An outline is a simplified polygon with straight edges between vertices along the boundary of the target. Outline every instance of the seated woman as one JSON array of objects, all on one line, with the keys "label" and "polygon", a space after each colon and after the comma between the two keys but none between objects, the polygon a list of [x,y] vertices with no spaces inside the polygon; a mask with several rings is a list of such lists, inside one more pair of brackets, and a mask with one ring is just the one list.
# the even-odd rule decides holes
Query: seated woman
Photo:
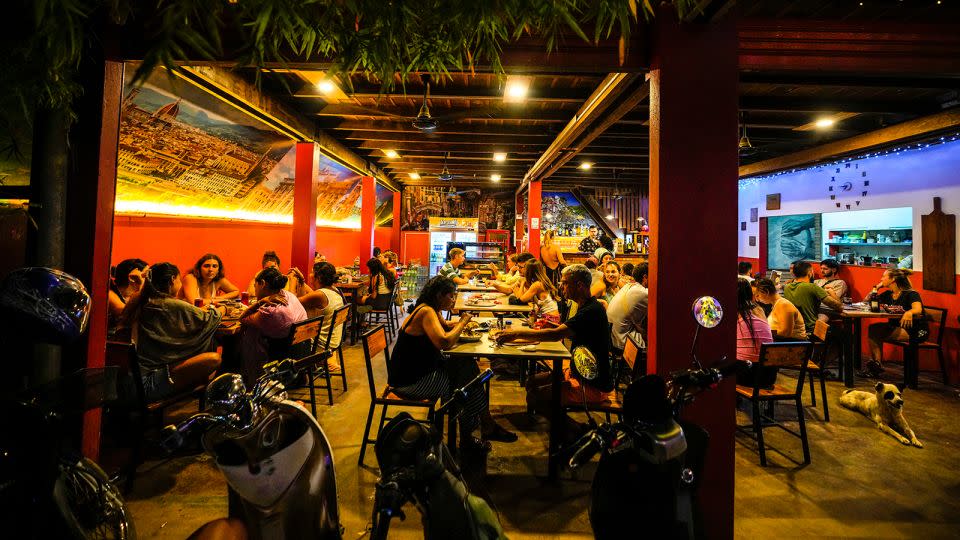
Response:
[{"label": "seated woman", "polygon": [[524,271],[525,275],[523,283],[519,286],[515,294],[520,301],[535,304],[530,316],[534,318],[534,328],[554,327],[560,324],[560,315],[555,297],[557,296],[557,289],[547,275],[543,264],[535,260],[531,260],[526,265]]},{"label": "seated woman", "polygon": [[380,257],[379,257],[385,269],[394,276],[395,280],[397,277],[397,273],[398,257],[396,253],[392,251],[386,251],[381,253]]},{"label": "seated woman", "polygon": [[176,298],[182,286],[179,269],[173,264],[162,262],[154,265],[146,272],[142,291],[130,298],[121,317],[131,329],[139,360],[147,401],[154,401],[205,382],[215,373],[221,361],[213,340],[223,312],[211,307],[199,308]]},{"label": "seated woman", "polygon": [[115,328],[119,323],[120,317],[128,300],[134,295],[140,292],[143,285],[142,273],[148,266],[146,262],[140,259],[133,258],[124,260],[117,264],[114,277],[111,282],[108,297],[109,324],[111,328]]},{"label": "seated woman", "polygon": [[[336,269],[332,264],[325,262],[314,263],[313,273],[314,277],[314,291],[300,297],[299,300],[305,309],[309,318],[323,316],[323,322],[320,333],[321,345],[325,344],[326,339],[333,321],[333,311],[345,304],[343,296],[335,286],[338,280]],[[329,346],[332,350],[339,347],[342,335],[342,328],[335,328]]]},{"label": "seated woman", "polygon": [[543,234],[540,251],[540,259],[544,266],[546,275],[556,287],[559,283],[563,268],[567,265],[560,248],[554,243],[555,231],[552,229],[547,229]]},{"label": "seated woman", "polygon": [[773,281],[765,277],[754,281],[750,283],[755,289],[755,297],[759,302],[773,306],[767,319],[771,332],[775,332],[776,339],[784,341],[807,341],[807,335],[802,315],[794,304],[780,295]]},{"label": "seated woman", "polygon": [[396,281],[396,277],[387,270],[379,259],[372,258],[367,261],[366,265],[370,273],[369,293],[362,296],[358,304],[369,306],[377,310],[387,310],[390,306],[391,297]]},{"label": "seated woman", "polygon": [[590,290],[591,297],[601,299],[606,289],[606,285],[603,272],[598,269],[600,264],[597,258],[591,255],[583,263],[591,273],[592,279]]},{"label": "seated woman", "polygon": [[240,349],[241,370],[246,382],[250,384],[258,377],[262,364],[268,360],[268,339],[278,339],[288,337],[291,325],[307,318],[306,311],[294,294],[284,289],[288,279],[275,268],[267,268],[259,272],[255,279],[257,302],[246,309],[240,317],[240,322],[242,327]]},{"label": "seated woman", "polygon": [[[261,261],[261,269],[265,269],[271,267],[279,269],[281,264],[280,259],[274,251],[269,250],[264,252]],[[255,284],[256,278],[254,277],[249,282],[247,290],[250,297],[255,297]]]},{"label": "seated woman", "polygon": [[[886,340],[907,341],[913,339],[919,341],[929,333],[929,326],[925,317],[921,296],[912,286],[908,276],[912,274],[910,269],[895,268],[884,272],[879,283],[873,289],[869,297],[877,296],[879,303],[902,308],[904,312],[899,321],[892,319],[885,322],[871,324],[868,329],[871,360],[867,362],[865,375],[877,378],[884,370],[882,365],[883,355],[882,343]],[[888,288],[882,293],[876,293],[880,287]]]},{"label": "seated woman", "polygon": [[[756,313],[756,305],[753,301],[753,291],[750,283],[745,280],[738,280],[737,331],[737,360],[755,362],[759,360],[760,347],[762,343],[773,342],[772,332],[766,319]],[[762,389],[771,386],[775,383],[778,371],[777,367],[772,367],[753,365],[748,368],[743,363],[743,368],[738,372],[736,377],[738,385],[753,387],[756,381]]]},{"label": "seated woman", "polygon": [[215,254],[209,253],[202,256],[190,271],[182,277],[183,286],[180,292],[180,297],[193,305],[200,298],[205,304],[238,297],[240,293],[239,289],[226,278],[222,260]]},{"label": "seated woman", "polygon": [[614,261],[608,261],[604,267],[604,284],[605,288],[602,294],[601,299],[605,305],[609,305],[610,302],[620,289],[621,285],[620,283],[621,277],[620,267],[618,263]]},{"label": "seated woman", "polygon": [[[456,324],[445,320],[440,315],[441,311],[453,309],[456,297],[456,285],[451,279],[441,276],[436,276],[426,283],[415,305],[401,327],[387,366],[389,384],[393,392],[402,398],[414,400],[449,398],[453,391],[468,382],[480,372],[476,362],[444,358],[442,352],[454,346],[464,328],[471,319],[471,314],[465,313]],[[486,448],[486,443],[474,437],[473,432],[481,423],[481,416],[489,418],[486,395],[478,392],[469,395],[459,418],[461,448],[476,450]],[[482,430],[485,439],[509,442],[516,440],[516,436],[491,421],[487,422],[489,429]]]}]

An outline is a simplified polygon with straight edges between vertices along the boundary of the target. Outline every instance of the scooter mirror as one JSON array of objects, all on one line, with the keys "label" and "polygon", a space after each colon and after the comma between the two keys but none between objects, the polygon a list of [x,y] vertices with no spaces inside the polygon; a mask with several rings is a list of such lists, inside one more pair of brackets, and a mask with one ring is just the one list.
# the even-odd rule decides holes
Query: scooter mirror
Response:
[{"label": "scooter mirror", "polygon": [[692,308],[692,313],[694,318],[701,327],[708,328],[713,328],[720,324],[723,316],[722,306],[717,299],[711,296],[702,296],[694,301]]},{"label": "scooter mirror", "polygon": [[594,381],[598,375],[598,361],[592,352],[584,346],[578,346],[573,349],[572,354],[572,362],[583,379]]}]

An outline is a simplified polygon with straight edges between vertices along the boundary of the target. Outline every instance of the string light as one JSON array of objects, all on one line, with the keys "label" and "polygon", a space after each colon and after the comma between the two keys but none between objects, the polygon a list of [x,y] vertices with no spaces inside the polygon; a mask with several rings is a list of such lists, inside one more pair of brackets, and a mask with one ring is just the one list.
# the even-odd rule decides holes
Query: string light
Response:
[{"label": "string light", "polygon": [[809,170],[831,167],[859,160],[880,157],[892,154],[898,156],[902,152],[909,152],[928,149],[930,147],[954,142],[960,139],[960,131],[952,134],[941,136],[923,141],[892,147],[885,149],[839,159],[829,162],[824,162],[788,169],[765,175],[742,178],[738,182],[738,190],[741,191],[755,187],[766,180],[781,176]]}]

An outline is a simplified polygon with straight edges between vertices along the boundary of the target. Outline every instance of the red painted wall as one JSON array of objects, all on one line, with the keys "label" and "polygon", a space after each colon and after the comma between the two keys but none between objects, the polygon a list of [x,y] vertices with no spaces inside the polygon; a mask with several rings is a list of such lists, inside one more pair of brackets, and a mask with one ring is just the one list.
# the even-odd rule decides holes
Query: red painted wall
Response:
[{"label": "red painted wall", "polygon": [[[197,258],[208,252],[216,253],[223,259],[228,278],[239,286],[245,286],[260,268],[260,259],[265,250],[275,250],[286,268],[290,263],[292,225],[150,217],[115,216],[111,260],[113,265],[126,258],[137,257],[152,262],[168,261],[178,265],[183,273],[195,263]],[[335,265],[350,265],[358,254],[361,234],[359,230],[318,227],[316,233],[316,249]],[[376,245],[384,249],[395,249],[390,242],[391,228],[377,228],[375,232]]]}]

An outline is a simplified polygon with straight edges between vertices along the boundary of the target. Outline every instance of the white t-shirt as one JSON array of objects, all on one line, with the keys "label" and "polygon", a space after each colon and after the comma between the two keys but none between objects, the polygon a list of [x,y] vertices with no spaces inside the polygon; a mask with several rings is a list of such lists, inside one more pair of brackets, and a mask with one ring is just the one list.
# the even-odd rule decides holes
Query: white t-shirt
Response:
[{"label": "white t-shirt", "polygon": [[612,324],[612,340],[615,348],[623,349],[628,335],[638,342],[639,346],[645,346],[645,341],[647,330],[648,290],[639,283],[629,283],[620,289],[610,302],[607,308],[608,321]]},{"label": "white t-shirt", "polygon": [[[333,322],[333,314],[334,310],[344,305],[343,299],[338,292],[323,288],[321,290],[327,298],[327,306],[314,316],[323,316],[322,326],[320,333],[320,346],[325,344],[329,330]],[[338,326],[340,327],[335,328],[330,341],[330,348],[335,349],[340,345],[342,334],[343,336],[342,325]]]}]

